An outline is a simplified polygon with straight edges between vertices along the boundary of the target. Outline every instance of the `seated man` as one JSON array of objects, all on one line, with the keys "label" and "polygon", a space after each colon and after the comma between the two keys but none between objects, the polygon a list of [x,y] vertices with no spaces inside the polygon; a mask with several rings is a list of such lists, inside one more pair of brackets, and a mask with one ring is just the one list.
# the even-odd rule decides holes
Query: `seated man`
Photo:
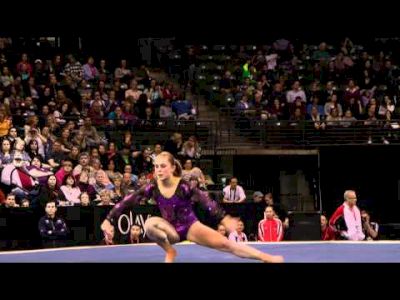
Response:
[{"label": "seated man", "polygon": [[272,206],[267,206],[264,213],[264,219],[259,222],[258,227],[258,237],[260,241],[267,242],[277,242],[283,240],[283,226],[282,221],[274,216],[275,214],[274,210]]},{"label": "seated man", "polygon": [[[355,191],[351,190],[347,190],[344,194],[344,203],[336,210],[332,216],[329,221],[329,225],[334,230],[339,233],[341,237],[347,240],[359,241],[364,240],[365,236],[362,226],[361,220],[361,216],[360,211],[356,205],[357,197]],[[341,222],[345,225],[341,228],[337,228]]]},{"label": "seated man", "polygon": [[196,112],[192,105],[190,101],[186,100],[177,100],[172,102],[172,110],[176,115],[178,119],[185,119],[187,120],[195,118]]},{"label": "seated man", "polygon": [[253,193],[253,202],[256,203],[261,203],[263,200],[264,196],[262,192],[258,191],[257,191]]},{"label": "seated man", "polygon": [[239,184],[238,186],[238,181],[236,177],[232,177],[230,181],[230,184],[223,189],[223,202],[227,202],[230,203],[234,202],[237,203],[241,203],[245,201],[246,197],[245,193],[243,189]]}]

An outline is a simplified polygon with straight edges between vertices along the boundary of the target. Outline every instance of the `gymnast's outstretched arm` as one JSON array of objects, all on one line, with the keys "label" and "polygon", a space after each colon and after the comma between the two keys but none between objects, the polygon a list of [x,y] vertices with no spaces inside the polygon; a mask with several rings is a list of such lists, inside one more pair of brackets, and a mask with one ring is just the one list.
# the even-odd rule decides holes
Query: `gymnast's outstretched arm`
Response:
[{"label": "gymnast's outstretched arm", "polygon": [[202,191],[196,187],[191,189],[191,198],[193,202],[198,202],[203,208],[209,212],[211,216],[215,217],[217,219],[222,220],[226,215],[225,211],[217,202],[213,200],[209,197],[209,193],[206,191]]},{"label": "gymnast's outstretched arm", "polygon": [[105,236],[105,240],[107,244],[113,244],[114,230],[113,225],[115,221],[122,213],[126,209],[135,205],[139,203],[142,199],[147,198],[151,195],[155,185],[152,183],[143,187],[137,191],[131,194],[126,196],[120,203],[116,204],[112,210],[109,213],[106,218],[103,222],[101,226]]},{"label": "gymnast's outstretched arm", "polygon": [[154,188],[154,183],[151,183],[146,185],[137,191],[133,192],[133,193],[126,196],[125,197],[122,201],[115,205],[114,207],[109,213],[106,218],[112,224],[114,223],[115,219],[119,217],[125,209],[139,204],[141,200],[145,199],[150,197],[151,193]]}]

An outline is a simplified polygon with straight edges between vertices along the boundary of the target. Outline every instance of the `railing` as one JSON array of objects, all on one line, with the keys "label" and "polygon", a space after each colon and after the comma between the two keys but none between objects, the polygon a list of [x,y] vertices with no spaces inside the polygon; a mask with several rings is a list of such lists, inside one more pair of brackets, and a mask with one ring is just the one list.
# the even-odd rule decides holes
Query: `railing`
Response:
[{"label": "railing", "polygon": [[256,112],[251,110],[242,112],[239,112],[234,109],[221,109],[221,115],[231,121],[228,125],[217,127],[225,131],[225,138],[230,142],[234,141],[234,136],[242,136],[249,143],[257,144],[262,147],[314,147],[344,145],[368,145],[379,144],[390,145],[388,144],[400,145],[400,120],[393,120],[389,121],[383,120],[351,120],[333,121],[323,120],[316,122],[309,120],[261,120],[256,116]]},{"label": "railing", "polygon": [[122,137],[123,132],[127,130],[132,132],[134,141],[142,145],[153,145],[157,143],[165,143],[171,136],[175,132],[182,133],[184,139],[185,139],[192,135],[196,136],[203,150],[214,150],[217,142],[215,133],[218,129],[216,121],[202,120],[165,120],[159,119],[157,120],[137,120],[133,123],[120,126],[101,126],[96,128],[111,140],[119,138],[117,137]]},{"label": "railing", "polygon": [[370,122],[365,120],[347,121],[321,121],[322,127],[317,128],[315,122],[306,120],[259,120],[251,111],[244,113],[238,113],[233,110],[222,110],[218,120],[140,120],[136,120],[117,125],[108,125],[104,119],[103,125],[96,125],[98,132],[110,141],[121,141],[124,131],[130,131],[133,135],[134,142],[141,145],[153,145],[157,143],[165,143],[175,131],[182,133],[184,140],[193,134],[197,137],[203,150],[208,154],[224,154],[235,155],[239,146],[247,146],[259,148],[272,148],[291,147],[300,148],[345,145],[400,145],[400,120],[393,120],[389,121],[379,120]]}]

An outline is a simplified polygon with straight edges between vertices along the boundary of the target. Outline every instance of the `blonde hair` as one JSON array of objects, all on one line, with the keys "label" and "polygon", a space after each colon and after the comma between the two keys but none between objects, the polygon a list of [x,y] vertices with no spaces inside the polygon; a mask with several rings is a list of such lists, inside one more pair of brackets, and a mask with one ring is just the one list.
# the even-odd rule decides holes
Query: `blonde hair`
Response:
[{"label": "blonde hair", "polygon": [[105,189],[104,189],[99,192],[99,196],[107,196],[111,198],[111,192],[109,190]]},{"label": "blonde hair", "polygon": [[182,175],[182,167],[180,162],[176,159],[174,157],[172,154],[166,151],[164,151],[157,155],[157,157],[160,156],[167,157],[167,158],[171,165],[175,166],[175,170],[173,174],[174,176],[181,177]]}]

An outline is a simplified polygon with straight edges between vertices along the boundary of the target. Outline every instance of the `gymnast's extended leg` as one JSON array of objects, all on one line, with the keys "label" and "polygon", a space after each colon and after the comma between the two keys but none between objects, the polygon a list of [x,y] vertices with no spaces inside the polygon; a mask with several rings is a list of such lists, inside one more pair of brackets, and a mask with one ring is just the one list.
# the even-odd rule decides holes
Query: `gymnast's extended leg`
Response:
[{"label": "gymnast's extended leg", "polygon": [[216,231],[198,221],[197,220],[190,228],[188,232],[187,239],[191,241],[200,245],[205,246],[216,249],[222,251],[229,252],[235,255],[243,258],[247,258],[260,260],[264,262],[283,262],[283,257],[271,255],[258,250],[245,244],[239,243],[234,242],[229,240]]}]

